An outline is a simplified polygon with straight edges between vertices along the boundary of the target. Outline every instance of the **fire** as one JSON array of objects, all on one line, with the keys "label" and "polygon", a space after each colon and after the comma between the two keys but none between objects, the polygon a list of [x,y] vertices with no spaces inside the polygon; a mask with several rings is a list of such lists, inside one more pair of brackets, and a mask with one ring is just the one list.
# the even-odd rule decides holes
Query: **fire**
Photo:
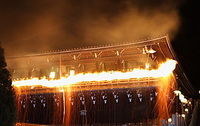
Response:
[{"label": "fire", "polygon": [[[60,79],[56,80],[49,80],[45,78],[41,79],[37,78],[34,78],[26,80],[21,80],[13,81],[13,85],[16,87],[27,86],[36,86],[53,87],[68,86],[66,85],[77,84],[83,82],[91,82],[91,81],[95,82],[104,81],[123,80],[135,78],[155,78],[166,77],[170,75],[173,71],[175,68],[177,63],[175,60],[169,59],[165,62],[160,64],[158,68],[156,69],[149,69],[149,67],[145,69],[134,69],[130,71],[126,72],[115,71],[111,71],[96,73],[89,73],[71,74],[70,76],[66,77],[61,77]],[[51,76],[53,76],[52,74],[51,72]]]}]

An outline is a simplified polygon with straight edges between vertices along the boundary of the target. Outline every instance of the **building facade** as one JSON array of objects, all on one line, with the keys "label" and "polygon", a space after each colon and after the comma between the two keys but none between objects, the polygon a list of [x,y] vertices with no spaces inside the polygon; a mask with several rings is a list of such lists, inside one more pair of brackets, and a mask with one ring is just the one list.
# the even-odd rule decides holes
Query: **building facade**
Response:
[{"label": "building facade", "polygon": [[[22,123],[57,125],[84,125],[155,125],[160,125],[158,98],[159,79],[146,77],[144,78],[135,78],[107,81],[82,82],[77,85],[72,85],[69,92],[67,89],[59,88],[57,89],[39,86],[21,87],[17,95],[18,113],[18,121]],[[63,77],[67,77],[79,74],[119,71],[125,73],[137,68],[149,70],[158,68],[160,64],[164,62],[168,59],[172,59],[177,60],[167,36],[144,41],[109,46],[84,48],[69,50],[62,50],[18,57],[11,57],[7,59],[8,67],[11,72],[14,82],[15,80],[37,78],[40,80],[45,77],[48,80],[58,80]],[[175,70],[173,79],[175,84],[171,87],[167,97],[167,104],[171,104],[169,111],[170,114],[178,112],[182,114],[182,110],[178,110],[179,102],[178,104],[172,90],[181,89],[187,96],[192,95],[194,91],[181,68],[179,64],[178,64]]]}]

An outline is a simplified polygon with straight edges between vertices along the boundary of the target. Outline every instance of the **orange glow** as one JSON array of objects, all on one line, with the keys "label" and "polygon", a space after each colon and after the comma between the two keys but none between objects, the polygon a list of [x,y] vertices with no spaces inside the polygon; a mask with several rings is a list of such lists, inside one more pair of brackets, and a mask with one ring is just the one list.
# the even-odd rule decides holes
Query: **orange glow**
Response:
[{"label": "orange glow", "polygon": [[56,80],[49,80],[45,78],[41,79],[37,78],[34,78],[26,80],[21,80],[13,81],[13,86],[17,87],[26,86],[35,86],[54,87],[66,86],[68,85],[75,84],[83,82],[91,82],[89,81],[98,82],[104,81],[123,80],[135,78],[155,78],[166,77],[170,75],[172,73],[176,66],[177,61],[170,59],[169,59],[165,62],[160,64],[158,68],[159,69],[134,69],[130,71],[126,72],[115,71],[111,71],[96,73],[89,73],[71,74],[70,76],[66,77],[61,77],[60,79]]},{"label": "orange glow", "polygon": [[[59,99],[59,104],[63,104],[63,106],[61,106],[61,105],[54,110],[54,117],[55,115],[53,122],[58,122],[61,117],[61,112],[63,115],[63,119],[62,117],[63,124],[67,126],[70,125],[71,118],[72,112],[70,108],[71,108],[71,104],[70,100],[71,94],[73,89],[71,85],[74,85],[86,82],[109,82],[106,84],[110,84],[110,81],[119,81],[124,80],[126,81],[130,79],[154,79],[154,78],[159,81],[154,82],[159,85],[158,88],[158,94],[156,104],[156,106],[155,106],[158,111],[158,116],[159,124],[161,124],[161,120],[164,119],[168,119],[170,114],[170,109],[169,100],[168,98],[170,93],[174,86],[173,77],[173,71],[175,68],[177,63],[175,60],[169,59],[166,62],[159,64],[157,69],[149,69],[151,68],[151,64],[145,64],[145,69],[134,69],[130,71],[125,72],[115,71],[111,71],[96,73],[87,73],[75,74],[75,70],[70,70],[70,75],[67,77],[63,77],[57,80],[53,79],[55,78],[55,73],[53,72],[50,73],[50,79],[42,78],[44,79],[34,78],[26,80],[21,80],[13,81],[13,84],[16,90],[16,92],[18,96],[22,93],[23,87],[23,85],[26,89],[26,86],[31,89],[35,87],[40,86],[50,88],[54,90],[52,91],[57,91],[62,92],[62,99]],[[22,104],[18,103],[18,107]],[[27,93],[25,89],[25,94]],[[98,85],[99,87],[102,85]],[[27,108],[26,111],[28,111]]]},{"label": "orange glow", "polygon": [[158,90],[157,102],[158,116],[160,120],[160,124],[161,122],[161,120],[166,119],[168,119],[170,116],[171,115],[170,110],[172,106],[169,103],[170,92],[174,89],[175,84],[174,82],[173,75],[169,75],[171,76],[165,77],[160,79],[159,84],[160,84]]}]

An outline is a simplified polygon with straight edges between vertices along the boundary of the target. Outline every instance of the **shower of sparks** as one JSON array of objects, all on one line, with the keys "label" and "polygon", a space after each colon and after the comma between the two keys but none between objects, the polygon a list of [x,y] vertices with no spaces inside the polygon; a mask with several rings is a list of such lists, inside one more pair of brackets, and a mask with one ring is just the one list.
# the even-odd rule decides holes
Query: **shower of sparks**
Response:
[{"label": "shower of sparks", "polygon": [[[155,78],[166,77],[172,74],[174,69],[175,69],[177,63],[175,60],[169,59],[165,62],[160,64],[157,69],[148,69],[150,68],[142,69],[134,69],[130,71],[125,72],[115,71],[111,71],[96,73],[89,73],[71,74],[70,76],[66,77],[61,77],[61,78],[56,80],[52,79],[51,80],[44,78],[43,79],[35,78],[24,80],[19,80],[13,81],[13,85],[14,87],[31,86],[37,86],[52,87],[56,87],[67,86],[73,84],[77,84],[83,82],[96,82],[107,81],[120,80],[124,80],[136,78]],[[49,76],[52,76],[52,72],[51,75]]]}]

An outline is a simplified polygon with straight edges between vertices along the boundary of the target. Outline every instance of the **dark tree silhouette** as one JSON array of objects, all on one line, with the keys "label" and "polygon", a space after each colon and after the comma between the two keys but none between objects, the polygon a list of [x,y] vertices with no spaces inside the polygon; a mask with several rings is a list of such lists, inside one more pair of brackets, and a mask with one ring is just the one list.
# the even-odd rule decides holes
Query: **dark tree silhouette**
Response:
[{"label": "dark tree silhouette", "polygon": [[0,44],[0,126],[14,126],[16,121],[16,106],[15,95],[14,90],[12,86],[12,81],[11,76],[7,68],[6,69],[7,65],[5,59],[4,53],[4,49],[3,49]]}]

